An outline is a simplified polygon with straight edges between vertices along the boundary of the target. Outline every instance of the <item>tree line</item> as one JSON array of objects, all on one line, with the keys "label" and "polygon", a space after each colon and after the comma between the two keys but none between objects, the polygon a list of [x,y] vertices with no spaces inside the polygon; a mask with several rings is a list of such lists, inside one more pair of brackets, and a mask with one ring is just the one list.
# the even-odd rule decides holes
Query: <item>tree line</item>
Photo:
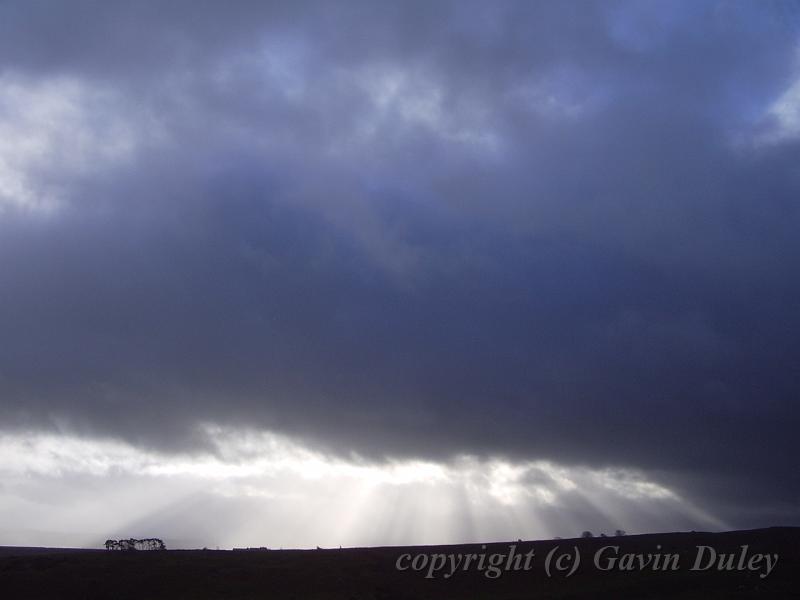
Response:
[{"label": "tree line", "polygon": [[127,551],[142,550],[166,550],[166,546],[162,540],[157,538],[149,538],[141,539],[129,538],[131,539],[111,540],[106,540],[105,545],[106,550],[123,550]]}]

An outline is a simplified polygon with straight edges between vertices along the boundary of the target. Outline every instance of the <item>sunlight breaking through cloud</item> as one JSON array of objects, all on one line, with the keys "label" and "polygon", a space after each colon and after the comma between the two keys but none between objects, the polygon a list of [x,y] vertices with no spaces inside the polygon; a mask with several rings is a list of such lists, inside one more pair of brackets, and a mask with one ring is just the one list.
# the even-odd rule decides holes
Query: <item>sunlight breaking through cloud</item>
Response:
[{"label": "sunlight breaking through cloud", "polygon": [[[442,464],[429,461],[396,461],[377,463],[325,455],[284,437],[268,433],[206,427],[216,449],[204,455],[166,455],[142,450],[119,442],[53,434],[11,435],[0,436],[0,472],[6,485],[0,490],[1,532],[10,542],[24,533],[14,530],[17,522],[60,523],[59,539],[71,545],[96,544],[103,536],[159,535],[175,546],[314,546],[445,543],[577,535],[584,529],[610,532],[619,527],[630,532],[681,523],[688,527],[723,528],[723,524],[643,474],[627,470],[594,470],[539,461],[516,462],[495,458],[461,456]],[[37,489],[58,490],[58,505],[37,499]],[[40,534],[54,537],[54,531],[44,529]],[[72,529],[63,531],[63,523],[72,523]]]}]

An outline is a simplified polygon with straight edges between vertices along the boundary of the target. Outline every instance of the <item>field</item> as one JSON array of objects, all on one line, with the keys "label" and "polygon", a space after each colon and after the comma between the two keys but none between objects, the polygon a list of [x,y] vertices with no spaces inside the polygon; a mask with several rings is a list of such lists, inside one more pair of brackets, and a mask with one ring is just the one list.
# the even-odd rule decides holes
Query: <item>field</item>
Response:
[{"label": "field", "polygon": [[[160,552],[112,552],[89,550],[0,547],[0,597],[12,600],[35,599],[226,599],[339,599],[346,600],[475,599],[479,600],[597,598],[640,600],[650,598],[701,598],[705,600],[737,598],[800,598],[796,585],[800,579],[800,528],[772,528],[759,530],[718,533],[691,532],[603,538],[492,543],[457,546],[393,547],[302,550],[171,550]],[[725,570],[718,570],[719,559],[708,570],[693,570],[699,546],[709,546],[719,555],[732,555]],[[511,544],[519,560],[500,564],[501,576],[491,579],[486,568],[491,554],[508,554]],[[711,550],[705,549],[698,567],[710,565]],[[445,555],[435,563],[448,565],[431,571],[432,554]],[[567,576],[576,552],[580,555],[580,563],[571,576]],[[779,557],[768,576],[766,555]],[[467,554],[477,554],[468,569],[463,569],[463,560]],[[562,572],[556,566],[559,555],[571,555],[561,561]],[[416,571],[411,562],[421,553],[429,556],[416,559]],[[479,556],[484,555],[483,569],[478,569]],[[528,555],[527,571],[523,556]],[[548,555],[550,576],[546,568]]]}]

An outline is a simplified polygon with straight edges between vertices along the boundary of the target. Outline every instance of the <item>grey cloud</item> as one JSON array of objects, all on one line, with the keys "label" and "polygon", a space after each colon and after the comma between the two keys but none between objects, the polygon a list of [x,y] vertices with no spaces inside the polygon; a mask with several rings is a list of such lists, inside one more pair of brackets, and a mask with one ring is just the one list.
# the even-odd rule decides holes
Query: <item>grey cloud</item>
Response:
[{"label": "grey cloud", "polygon": [[[678,4],[652,20],[628,4],[386,5],[352,3],[336,11],[321,4],[217,5],[6,3],[1,10],[0,73],[27,84],[61,78],[83,88],[108,92],[91,107],[130,125],[131,155],[122,160],[78,171],[61,160],[38,162],[25,174],[37,192],[44,181],[60,192],[61,207],[46,217],[19,207],[0,212],[0,405],[5,427],[65,427],[163,448],[202,447],[194,427],[206,421],[284,431],[336,452],[356,451],[375,460],[391,456],[445,457],[464,452],[645,468],[735,515],[749,515],[744,482],[760,489],[777,512],[797,501],[800,487],[794,468],[797,373],[797,141],[742,145],[765,126],[765,109],[796,77],[797,20],[793,13],[731,3]],[[82,125],[99,145],[115,129],[88,114]],[[53,156],[69,156],[69,139],[60,141]]]}]

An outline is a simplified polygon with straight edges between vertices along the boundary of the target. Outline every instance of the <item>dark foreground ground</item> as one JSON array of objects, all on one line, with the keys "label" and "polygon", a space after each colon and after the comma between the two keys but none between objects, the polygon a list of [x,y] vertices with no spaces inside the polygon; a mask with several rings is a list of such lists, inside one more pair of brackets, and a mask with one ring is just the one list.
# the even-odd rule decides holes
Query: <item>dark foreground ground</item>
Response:
[{"label": "dark foreground ground", "polygon": [[[774,598],[783,600],[800,597],[800,528],[772,528],[759,530],[718,533],[674,533],[605,538],[559,540],[515,543],[518,555],[534,551],[528,570],[510,571],[493,580],[473,566],[446,579],[447,568],[426,580],[427,569],[398,571],[395,564],[402,554],[440,554],[451,555],[509,553],[509,542],[477,545],[317,550],[114,552],[0,547],[0,597],[11,600],[34,599],[233,599],[343,599],[347,600],[462,599],[476,600],[597,598],[618,600],[660,598],[701,599]],[[619,546],[617,557],[627,553],[651,555],[671,553],[679,556],[678,569],[664,572],[633,564],[633,570],[600,571],[593,562],[597,551],[608,545]],[[710,546],[718,554],[733,554],[732,570],[691,570],[700,546]],[[581,563],[571,576],[557,570],[558,556],[568,553],[574,557],[577,547]],[[765,560],[754,559],[757,554],[779,555],[776,567],[764,578]],[[574,559],[561,558],[561,568],[569,570]],[[615,556],[613,549],[604,551],[601,557]],[[545,569],[550,554],[550,577]]]}]

